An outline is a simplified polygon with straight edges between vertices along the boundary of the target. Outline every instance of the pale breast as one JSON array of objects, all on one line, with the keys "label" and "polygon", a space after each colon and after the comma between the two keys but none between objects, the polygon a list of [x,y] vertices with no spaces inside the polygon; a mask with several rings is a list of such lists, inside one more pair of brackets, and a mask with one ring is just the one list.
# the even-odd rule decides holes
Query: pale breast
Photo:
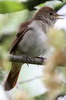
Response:
[{"label": "pale breast", "polygon": [[38,56],[44,54],[48,47],[48,39],[46,35],[42,29],[40,27],[39,23],[35,21],[33,21],[29,26],[29,28],[32,28],[32,30],[28,30],[22,39],[18,46],[18,51],[19,51],[24,54],[30,56]]}]

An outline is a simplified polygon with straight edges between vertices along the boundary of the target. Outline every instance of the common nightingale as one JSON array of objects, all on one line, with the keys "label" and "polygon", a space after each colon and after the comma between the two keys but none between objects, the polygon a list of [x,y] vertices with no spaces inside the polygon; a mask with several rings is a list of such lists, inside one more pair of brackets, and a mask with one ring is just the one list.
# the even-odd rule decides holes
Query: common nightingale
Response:
[{"label": "common nightingale", "polygon": [[[21,24],[15,39],[14,40],[11,47],[10,54],[17,55],[24,55],[32,57],[37,57],[44,54],[47,50],[49,46],[48,45],[48,39],[47,34],[49,30],[50,27],[54,27],[53,26],[58,18],[59,15],[55,12],[55,10],[49,7],[44,7],[42,8],[38,11],[37,12],[33,18],[32,19]],[[7,91],[13,88],[16,84],[19,74],[19,73],[21,69],[22,63],[18,63],[12,62],[11,70],[10,71],[4,85],[6,91]]]}]

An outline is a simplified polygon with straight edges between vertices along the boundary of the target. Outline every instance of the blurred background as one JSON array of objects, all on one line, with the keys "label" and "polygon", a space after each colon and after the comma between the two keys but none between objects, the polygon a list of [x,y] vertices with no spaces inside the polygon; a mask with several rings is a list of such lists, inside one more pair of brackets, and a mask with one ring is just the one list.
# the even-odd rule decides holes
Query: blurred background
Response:
[{"label": "blurred background", "polygon": [[[48,100],[47,94],[48,88],[46,88],[43,81],[42,82],[42,77],[44,73],[43,74],[43,70],[45,66],[35,65],[28,64],[30,65],[24,64],[23,66],[20,73],[18,81],[16,85],[12,90],[7,92],[5,91],[4,90],[2,85],[4,80],[7,76],[11,66],[11,62],[8,61],[8,57],[9,51],[11,44],[15,37],[18,30],[19,26],[22,22],[27,21],[27,20],[32,18],[37,11],[39,9],[44,6],[48,6],[53,8],[58,12],[56,13],[66,15],[66,0],[35,0],[4,0],[0,1],[0,100],[29,100],[33,99],[38,100]],[[60,19],[56,22],[55,27],[59,29],[62,29],[66,34],[66,16],[64,16],[64,19]],[[64,83],[64,87],[66,83],[66,70],[65,66],[63,69],[62,67],[58,70],[64,75],[60,75],[61,77],[61,79]],[[60,95],[62,95],[62,96],[66,94],[66,87],[65,87]]]}]

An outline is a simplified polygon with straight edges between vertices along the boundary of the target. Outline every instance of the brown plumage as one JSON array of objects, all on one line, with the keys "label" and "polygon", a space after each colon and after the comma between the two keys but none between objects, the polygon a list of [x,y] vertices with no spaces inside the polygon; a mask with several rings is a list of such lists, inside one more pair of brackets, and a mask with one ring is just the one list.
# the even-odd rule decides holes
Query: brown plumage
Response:
[{"label": "brown plumage", "polygon": [[[6,81],[5,82],[4,86],[6,91],[7,91],[13,88],[15,85],[17,81],[19,74],[19,73],[21,69],[22,63],[18,63],[12,62],[12,66]],[[24,35],[26,31],[28,31],[27,25],[31,22],[29,20],[28,22],[22,23],[20,27],[15,40],[13,41],[12,46],[10,50],[10,54],[13,54],[14,55],[16,51],[16,49],[20,41]]]},{"label": "brown plumage", "polygon": [[11,69],[7,78],[7,82],[6,80],[4,87],[5,85],[5,90],[7,91],[13,88],[15,85],[17,81],[21,67],[18,67],[22,65],[23,64],[17,63],[19,64],[15,63],[12,63],[12,67],[10,67],[14,69]]},{"label": "brown plumage", "polygon": [[[46,51],[48,47],[47,43],[47,39],[46,32],[48,31],[49,27],[53,25],[56,21],[56,15],[57,15],[53,9],[49,7],[45,7],[41,8],[31,20],[23,23],[21,24],[18,32],[16,36],[16,38],[13,42],[11,47],[10,54],[20,55],[23,54],[34,57],[40,56],[41,54],[43,55]],[[21,63],[17,63],[13,62],[12,65],[11,69],[7,78],[4,84],[4,86],[5,90],[9,90],[13,88],[16,84],[19,74],[21,67],[22,64]]]},{"label": "brown plumage", "polygon": [[28,21],[26,22],[25,22],[21,24],[18,32],[16,36],[16,39],[13,41],[12,46],[10,50],[10,54],[13,54],[11,53],[15,52],[16,49],[20,41],[24,35],[26,31],[27,32],[28,31],[28,27],[27,27],[31,22],[32,21]]}]

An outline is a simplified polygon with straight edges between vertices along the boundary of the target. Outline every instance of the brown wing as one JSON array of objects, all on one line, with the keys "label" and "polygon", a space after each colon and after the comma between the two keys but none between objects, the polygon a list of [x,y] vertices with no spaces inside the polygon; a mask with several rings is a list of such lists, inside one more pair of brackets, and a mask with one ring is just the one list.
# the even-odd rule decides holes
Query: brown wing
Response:
[{"label": "brown wing", "polygon": [[25,22],[21,24],[18,32],[16,36],[16,38],[13,42],[10,50],[10,54],[14,53],[18,45],[25,33],[25,32],[29,30],[28,27],[28,26],[31,22],[32,21],[29,21]]}]

